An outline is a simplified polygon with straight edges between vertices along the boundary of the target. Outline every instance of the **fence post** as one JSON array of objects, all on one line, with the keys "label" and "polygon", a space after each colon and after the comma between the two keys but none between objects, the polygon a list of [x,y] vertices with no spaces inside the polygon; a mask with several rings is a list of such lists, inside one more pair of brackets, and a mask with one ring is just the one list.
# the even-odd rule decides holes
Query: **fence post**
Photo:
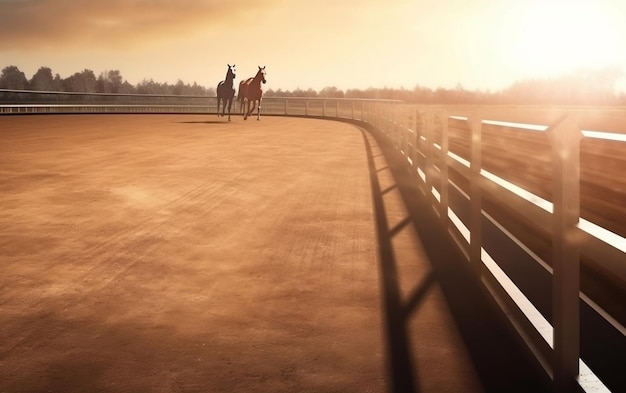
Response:
[{"label": "fence post", "polygon": [[482,162],[482,117],[477,113],[473,113],[468,120],[471,132],[470,171],[470,220],[469,224],[470,236],[470,264],[479,278],[481,276],[482,266],[481,247],[482,249],[482,191],[480,181]]},{"label": "fence post", "polygon": [[[424,175],[426,177],[426,156],[428,152],[426,141],[426,121],[423,108],[415,108],[415,151],[416,171],[419,167]],[[426,181],[424,181],[424,185],[426,185]]]},{"label": "fence post", "polygon": [[406,129],[404,125],[405,124],[404,113],[404,108],[397,104],[395,106],[396,117],[395,115],[396,121],[396,127],[398,130],[400,141],[400,149],[405,156],[407,155],[405,144],[406,142]]},{"label": "fence post", "polygon": [[409,157],[412,161],[412,153],[410,150],[410,138],[411,134],[409,130],[410,128],[410,121],[411,115],[408,106],[403,104],[402,107],[401,117],[402,121],[402,126],[404,142],[403,143],[405,155],[408,159]]},{"label": "fence post", "polygon": [[288,113],[288,100],[289,99],[285,98],[284,107],[284,114],[287,115]]},{"label": "fence post", "polygon": [[388,132],[387,125],[385,121],[386,109],[387,109],[385,105],[381,103],[378,106],[377,121],[379,125],[379,127],[386,135],[390,134]]},{"label": "fence post", "polygon": [[412,164],[412,169],[415,169],[416,165],[416,158],[417,154],[416,151],[417,149],[415,137],[416,129],[416,109],[410,106],[408,109],[408,113],[407,126],[410,131],[408,132],[407,136],[408,140],[408,144],[411,146],[410,151],[407,155],[411,158]]},{"label": "fence post", "polygon": [[322,102],[322,116],[325,117],[326,117],[326,102],[325,98]]},{"label": "fence post", "polygon": [[391,110],[388,103],[385,103],[383,112],[382,119],[384,126],[385,131],[388,136],[391,140],[395,148],[397,149],[397,142],[395,138],[394,130],[392,126],[393,124]]},{"label": "fence post", "polygon": [[440,179],[440,216],[443,225],[447,231],[448,223],[448,208],[449,204],[448,187],[449,176],[448,171],[448,164],[447,159],[449,146],[448,135],[448,116],[447,112],[443,111],[439,113],[439,118],[441,125],[441,150]]},{"label": "fence post", "polygon": [[406,109],[404,105],[398,105],[399,119],[400,134],[402,139],[401,144],[401,148],[403,153],[406,157],[410,157],[407,149],[408,145],[408,128],[406,119],[407,115]]},{"label": "fence post", "polygon": [[576,237],[576,229],[580,214],[580,142],[582,138],[582,133],[575,120],[568,116],[561,119],[546,131],[551,141],[553,166],[553,246],[552,257],[553,279],[553,338],[554,346],[553,381],[555,391],[569,391],[574,389],[579,372],[580,302],[579,298],[580,282],[580,244]]},{"label": "fence post", "polygon": [[382,131],[379,120],[380,114],[380,103],[376,103],[374,106],[373,111],[373,124],[381,131]]},{"label": "fence post", "polygon": [[385,122],[387,111],[387,106],[384,104],[379,104],[378,119],[379,124],[380,124],[379,128],[381,128],[386,135],[389,136],[388,127],[388,125],[386,121]]},{"label": "fence post", "polygon": [[434,137],[433,128],[433,115],[430,109],[422,113],[425,118],[425,138],[426,138],[424,171],[425,177],[425,185],[426,197],[429,204],[432,204],[433,196],[432,192],[434,169],[434,160],[433,153],[434,149],[433,142]]},{"label": "fence post", "polygon": [[391,103],[390,107],[390,111],[389,118],[391,123],[390,126],[393,137],[395,142],[395,146],[398,151],[402,152],[402,139],[401,130],[398,124],[398,120],[397,107]]},{"label": "fence post", "polygon": [[309,100],[306,100],[305,103],[305,116],[308,116],[309,114]]}]

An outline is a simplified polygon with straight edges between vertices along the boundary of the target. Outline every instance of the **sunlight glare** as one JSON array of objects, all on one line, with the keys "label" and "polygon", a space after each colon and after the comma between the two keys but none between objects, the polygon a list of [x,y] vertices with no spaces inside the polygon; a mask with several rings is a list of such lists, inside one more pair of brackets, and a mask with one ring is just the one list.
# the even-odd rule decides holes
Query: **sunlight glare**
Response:
[{"label": "sunlight glare", "polygon": [[618,52],[617,28],[608,9],[602,7],[602,2],[589,1],[553,2],[534,1],[529,3],[520,16],[518,32],[512,43],[516,64],[524,74],[560,74],[587,67],[600,67],[612,65],[617,61],[616,56]]}]

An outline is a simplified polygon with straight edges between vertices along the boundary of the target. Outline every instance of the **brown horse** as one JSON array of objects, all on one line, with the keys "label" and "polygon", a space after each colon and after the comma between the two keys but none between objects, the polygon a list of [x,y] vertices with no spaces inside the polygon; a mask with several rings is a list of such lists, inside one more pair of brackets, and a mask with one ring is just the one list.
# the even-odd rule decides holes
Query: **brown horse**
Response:
[{"label": "brown horse", "polygon": [[[261,101],[263,92],[261,86],[261,82],[266,84],[265,73],[265,67],[260,67],[259,65],[257,74],[252,78],[240,82],[239,89],[238,99],[240,102],[241,109],[245,121],[257,106],[257,120],[260,120],[260,115]],[[247,102],[247,110],[245,105]],[[252,102],[252,109],[250,105]]]},{"label": "brown horse", "polygon": [[[235,65],[229,65],[228,63],[228,68],[225,80],[218,83],[217,88],[217,115],[224,117],[226,109],[226,105],[228,104],[228,121],[231,121],[231,106],[235,95],[235,91],[233,86],[235,77]],[[220,101],[223,105],[222,113],[220,115]]]}]

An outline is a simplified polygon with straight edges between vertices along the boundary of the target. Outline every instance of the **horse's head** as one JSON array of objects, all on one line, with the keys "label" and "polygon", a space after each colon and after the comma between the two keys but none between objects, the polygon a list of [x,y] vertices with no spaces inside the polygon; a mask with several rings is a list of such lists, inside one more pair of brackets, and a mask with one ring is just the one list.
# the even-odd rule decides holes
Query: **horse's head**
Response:
[{"label": "horse's head", "polygon": [[226,77],[227,80],[230,79],[234,80],[236,76],[235,73],[235,66],[233,63],[232,67],[229,63],[228,65],[228,69]]},{"label": "horse's head", "polygon": [[266,83],[265,74],[266,76],[265,67],[266,66],[262,67],[258,66],[259,70],[257,73],[256,78],[260,78],[262,82],[263,83],[265,84]]}]

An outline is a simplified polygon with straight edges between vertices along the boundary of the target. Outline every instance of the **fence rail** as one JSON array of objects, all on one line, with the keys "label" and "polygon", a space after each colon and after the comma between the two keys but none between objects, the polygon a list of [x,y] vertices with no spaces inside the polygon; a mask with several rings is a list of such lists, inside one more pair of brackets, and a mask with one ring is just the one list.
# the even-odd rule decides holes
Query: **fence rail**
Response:
[{"label": "fence rail", "polygon": [[[263,100],[261,115],[309,116],[359,121],[373,126],[391,143],[413,171],[420,188],[451,237],[462,251],[476,276],[499,305],[510,322],[552,380],[556,391],[568,391],[573,384],[586,391],[626,391],[626,373],[615,371],[626,363],[626,332],[623,306],[626,298],[611,299],[604,304],[581,288],[581,271],[591,269],[605,278],[622,294],[626,293],[626,211],[622,206],[626,200],[626,180],[621,180],[626,161],[626,108],[470,106],[418,106],[391,100],[374,100],[268,97]],[[94,94],[0,90],[0,115],[46,113],[202,113],[216,115],[216,97]],[[605,198],[595,198],[601,190]],[[619,304],[611,311],[610,304]]]}]

